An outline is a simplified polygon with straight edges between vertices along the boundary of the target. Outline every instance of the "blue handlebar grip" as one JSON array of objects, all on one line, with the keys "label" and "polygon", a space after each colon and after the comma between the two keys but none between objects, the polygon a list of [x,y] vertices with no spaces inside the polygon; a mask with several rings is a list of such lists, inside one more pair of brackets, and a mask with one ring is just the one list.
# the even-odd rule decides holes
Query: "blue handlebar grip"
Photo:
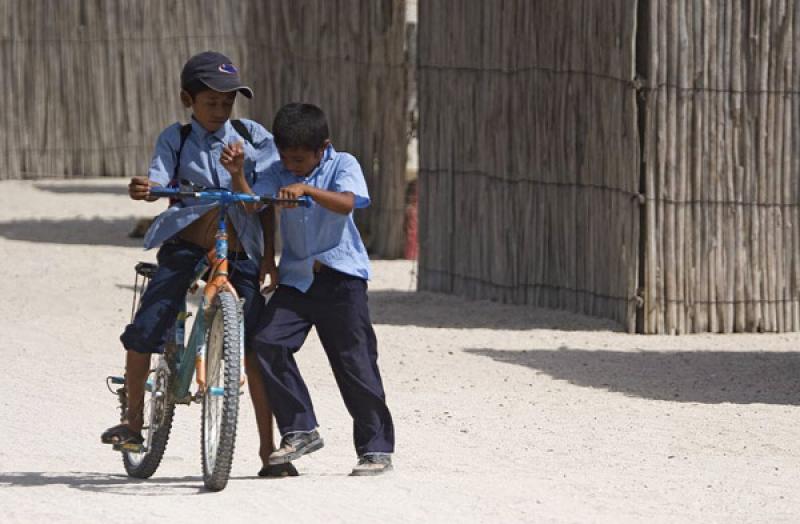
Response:
[{"label": "blue handlebar grip", "polygon": [[175,195],[179,192],[179,188],[159,187],[150,187],[150,195],[157,197],[166,196],[171,196]]},{"label": "blue handlebar grip", "polygon": [[271,197],[262,197],[262,202],[267,203],[275,203],[296,204],[301,207],[310,208],[312,204],[312,199],[309,197],[304,195],[296,199],[285,199],[279,198],[276,194]]}]

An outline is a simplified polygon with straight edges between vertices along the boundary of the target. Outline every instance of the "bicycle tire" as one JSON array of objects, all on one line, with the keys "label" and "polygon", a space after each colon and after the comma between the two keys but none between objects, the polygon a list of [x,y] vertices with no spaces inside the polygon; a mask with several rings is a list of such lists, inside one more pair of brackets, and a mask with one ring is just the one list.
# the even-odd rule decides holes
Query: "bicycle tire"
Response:
[{"label": "bicycle tire", "polygon": [[[210,490],[217,491],[224,489],[228,481],[232,464],[236,435],[240,390],[241,366],[240,343],[242,335],[241,331],[239,303],[231,292],[223,291],[217,295],[208,329],[206,356],[206,373],[207,389],[202,400],[201,447],[204,485]],[[223,393],[219,395],[212,394],[211,388],[222,388]]]},{"label": "bicycle tire", "polygon": [[175,408],[174,400],[169,392],[171,373],[164,356],[160,355],[155,369],[151,372],[152,384],[149,391],[145,391],[144,414],[146,423],[142,433],[145,438],[144,442],[145,450],[140,452],[123,450],[122,454],[124,467],[128,475],[135,478],[146,479],[152,476],[160,464],[166,449],[171,431]]}]

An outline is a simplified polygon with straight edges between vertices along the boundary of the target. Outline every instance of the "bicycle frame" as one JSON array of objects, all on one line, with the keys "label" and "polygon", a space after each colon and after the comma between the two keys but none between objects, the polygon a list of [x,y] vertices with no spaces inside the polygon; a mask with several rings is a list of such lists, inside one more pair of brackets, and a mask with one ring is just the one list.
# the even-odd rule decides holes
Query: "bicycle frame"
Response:
[{"label": "bicycle frame", "polygon": [[[228,190],[182,191],[176,188],[153,188],[150,195],[197,199],[219,202],[219,215],[215,246],[196,266],[193,282],[189,289],[195,289],[199,280],[208,272],[208,276],[199,308],[187,344],[185,340],[185,321],[191,314],[187,312],[185,300],[178,316],[172,335],[175,348],[175,363],[176,379],[173,383],[172,395],[176,403],[189,403],[200,400],[203,394],[223,395],[222,388],[211,388],[207,391],[204,365],[206,345],[205,332],[209,313],[216,297],[222,290],[228,291],[239,301],[239,297],[234,287],[228,279],[228,242],[226,216],[229,205],[237,203],[289,203],[308,207],[311,203],[309,199],[289,200],[232,192]],[[245,384],[244,349],[244,337],[240,337],[241,385]],[[190,391],[192,374],[193,369],[198,389],[197,393],[192,395]],[[244,331],[244,319],[240,314],[242,334]]]},{"label": "bicycle frame", "polygon": [[[228,278],[228,241],[226,217],[228,208],[235,203],[283,203],[310,207],[310,199],[282,200],[219,189],[191,192],[159,187],[151,188],[150,195],[156,197],[191,198],[216,202],[219,212],[218,224],[214,245],[196,265],[187,294],[195,292],[201,279],[206,281],[188,341],[185,340],[186,320],[193,314],[188,312],[186,298],[180,303],[179,311],[168,335],[163,353],[150,373],[145,388],[149,395],[145,401],[145,442],[115,444],[114,449],[123,452],[123,461],[129,476],[148,479],[158,468],[167,446],[176,404],[202,403],[201,427],[203,482],[210,489],[218,491],[224,488],[228,481],[233,455],[240,390],[245,381],[243,301]],[[132,315],[136,312],[139,275],[143,277],[141,293],[157,269],[155,264],[139,263],[136,267],[136,277]],[[107,378],[110,383],[124,385],[116,391],[124,420],[127,408],[127,394],[124,377]],[[195,393],[190,392],[193,374],[197,385]]]},{"label": "bicycle frame", "polygon": [[[205,377],[206,325],[215,298],[222,289],[230,292],[238,301],[239,297],[234,287],[228,279],[228,242],[226,216],[229,206],[238,202],[259,202],[258,197],[224,190],[216,190],[196,192],[182,192],[175,188],[155,188],[150,192],[154,196],[187,197],[218,202],[219,214],[215,245],[196,266],[190,291],[196,289],[198,281],[207,273],[206,283],[198,310],[190,334],[188,343],[185,342],[185,323],[191,313],[187,312],[185,299],[183,303],[172,332],[174,346],[176,379],[173,383],[172,394],[175,402],[188,404],[201,399],[203,394],[223,395],[221,388],[212,388],[208,391]],[[242,339],[240,350],[241,372],[240,385],[245,383],[244,360],[244,344]],[[199,388],[193,396],[190,391],[192,374]],[[243,324],[240,329],[243,333]]]}]

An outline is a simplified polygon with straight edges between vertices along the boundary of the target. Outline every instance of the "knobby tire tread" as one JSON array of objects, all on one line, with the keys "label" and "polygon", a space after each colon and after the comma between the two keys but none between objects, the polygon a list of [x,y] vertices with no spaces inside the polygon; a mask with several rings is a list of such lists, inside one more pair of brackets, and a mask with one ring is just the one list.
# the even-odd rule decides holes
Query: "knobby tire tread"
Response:
[{"label": "knobby tire tread", "polygon": [[[230,292],[222,292],[218,295],[219,305],[223,314],[223,357],[225,365],[224,384],[225,393],[223,397],[222,418],[220,426],[219,443],[217,447],[213,471],[210,471],[205,445],[206,403],[203,403],[203,412],[201,420],[201,450],[204,484],[209,490],[218,491],[224,489],[228,481],[232,465],[236,436],[239,400],[241,364],[240,357],[240,316],[238,302]],[[209,329],[213,326],[213,321],[209,323]]]}]

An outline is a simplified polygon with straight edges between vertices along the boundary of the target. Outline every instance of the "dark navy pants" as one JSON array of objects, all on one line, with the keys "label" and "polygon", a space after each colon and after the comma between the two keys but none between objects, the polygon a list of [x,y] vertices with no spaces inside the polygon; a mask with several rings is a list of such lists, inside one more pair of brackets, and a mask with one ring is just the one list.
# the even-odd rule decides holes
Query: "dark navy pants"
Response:
[{"label": "dark navy pants", "polygon": [[265,308],[257,331],[252,340],[265,381],[267,393],[281,434],[297,431],[310,431],[318,426],[309,392],[297,366],[294,356],[304,342],[312,326],[314,326],[327,356],[346,407],[353,419],[353,436],[357,454],[372,452],[394,452],[394,430],[377,363],[377,343],[368,312],[366,281],[328,268],[323,268],[315,277],[313,284],[305,294],[290,286],[279,286]]},{"label": "dark navy pants", "polygon": [[[168,331],[175,321],[182,302],[192,281],[196,264],[206,255],[207,250],[194,244],[180,240],[170,240],[159,248],[157,256],[158,268],[141,299],[141,304],[131,324],[127,326],[120,338],[124,348],[141,353],[162,353]],[[259,270],[258,264],[250,259],[243,253],[229,253],[229,278],[240,297],[245,299],[244,311],[245,317],[245,333],[253,333],[264,305],[264,298],[260,293],[258,276]]]}]

